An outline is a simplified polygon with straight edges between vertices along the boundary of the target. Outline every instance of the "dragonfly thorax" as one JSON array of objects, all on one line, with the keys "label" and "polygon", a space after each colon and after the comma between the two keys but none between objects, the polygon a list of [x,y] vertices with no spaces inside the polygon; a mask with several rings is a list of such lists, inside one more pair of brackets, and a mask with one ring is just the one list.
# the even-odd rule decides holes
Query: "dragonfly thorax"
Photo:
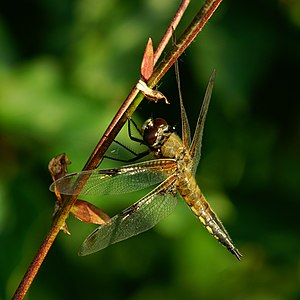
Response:
[{"label": "dragonfly thorax", "polygon": [[159,152],[162,145],[166,142],[170,135],[174,132],[174,128],[172,126],[168,125],[166,121],[162,118],[148,118],[150,119],[146,120],[143,126],[141,131],[142,133],[144,142],[155,152]]}]

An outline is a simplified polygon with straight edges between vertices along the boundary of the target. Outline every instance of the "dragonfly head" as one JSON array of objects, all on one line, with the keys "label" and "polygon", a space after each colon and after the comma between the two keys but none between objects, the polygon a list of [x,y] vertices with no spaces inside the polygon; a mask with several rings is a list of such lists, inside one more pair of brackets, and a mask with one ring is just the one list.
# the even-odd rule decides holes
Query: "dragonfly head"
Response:
[{"label": "dragonfly head", "polygon": [[170,135],[174,130],[173,126],[168,125],[166,121],[162,118],[148,118],[150,119],[146,120],[143,126],[141,131],[143,138],[144,142],[151,148],[157,150],[159,150],[164,143],[168,138]]}]

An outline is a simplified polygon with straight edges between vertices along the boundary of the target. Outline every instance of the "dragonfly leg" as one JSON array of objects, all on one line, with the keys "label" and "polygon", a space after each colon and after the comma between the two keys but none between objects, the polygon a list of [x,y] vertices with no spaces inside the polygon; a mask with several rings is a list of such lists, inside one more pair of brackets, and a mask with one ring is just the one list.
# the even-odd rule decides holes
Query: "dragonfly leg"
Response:
[{"label": "dragonfly leg", "polygon": [[[129,163],[134,162],[146,156],[150,153],[150,149],[148,149],[139,153],[137,153],[128,147],[121,143],[116,140],[112,141],[114,142],[123,148],[130,153],[134,155],[134,157],[130,159],[121,159],[105,155],[103,157],[111,160]],[[138,132],[141,134],[140,130],[135,122],[130,118],[128,118],[128,133],[129,137],[132,141],[137,142],[141,144],[145,144],[143,140],[132,135],[130,123],[132,122],[132,123]]]},{"label": "dragonfly leg", "polygon": [[129,137],[132,141],[137,142],[141,144],[145,145],[145,143],[143,139],[141,138],[134,137],[132,134],[131,130],[131,126],[130,124],[132,123],[137,131],[140,135],[142,137],[142,134],[140,129],[137,125],[132,118],[128,118],[128,133]]}]

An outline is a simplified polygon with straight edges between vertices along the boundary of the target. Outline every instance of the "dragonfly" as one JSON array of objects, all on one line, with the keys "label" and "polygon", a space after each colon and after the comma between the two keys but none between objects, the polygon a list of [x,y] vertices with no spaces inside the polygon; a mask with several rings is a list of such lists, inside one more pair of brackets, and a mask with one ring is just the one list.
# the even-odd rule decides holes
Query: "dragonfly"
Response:
[{"label": "dragonfly", "polygon": [[190,129],[181,94],[179,75],[176,71],[176,77],[179,88],[179,93],[181,116],[182,138],[177,135],[173,127],[167,124],[163,118],[151,118],[146,121],[140,131],[143,143],[147,145],[155,158],[147,161],[131,164],[118,168],[77,172],[71,173],[57,180],[50,186],[50,190],[54,191],[54,187],[62,194],[70,195],[78,193],[75,188],[81,176],[89,175],[88,180],[79,195],[106,195],[121,194],[136,191],[156,184],[156,187],[136,202],[94,230],[84,241],[79,251],[79,255],[88,255],[103,249],[113,244],[141,233],[150,229],[174,211],[177,203],[177,193],[181,196],[211,235],[230,251],[239,261],[242,257],[226,230],[206,199],[195,179],[195,175],[201,155],[202,140],[204,125],[211,97],[215,76],[215,69],[210,78],[198,118],[194,135],[191,141]]}]

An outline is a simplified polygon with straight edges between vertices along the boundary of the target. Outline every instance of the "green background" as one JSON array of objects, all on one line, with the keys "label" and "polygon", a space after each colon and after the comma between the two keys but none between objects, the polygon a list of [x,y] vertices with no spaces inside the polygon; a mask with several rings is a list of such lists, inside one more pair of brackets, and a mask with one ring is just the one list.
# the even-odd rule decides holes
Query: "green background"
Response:
[{"label": "green background", "polygon": [[[192,128],[195,124],[208,79],[213,68],[218,70],[204,134],[202,158],[198,169],[197,178],[201,188],[228,230],[235,243],[244,256],[240,263],[212,238],[180,199],[175,212],[152,230],[87,257],[77,257],[77,251],[84,238],[95,226],[82,223],[71,216],[67,219],[71,237],[60,233],[29,291],[27,299],[246,299],[262,300],[300,299],[300,247],[299,234],[300,184],[300,122],[299,87],[300,49],[300,5],[298,0],[241,2],[225,0],[206,27],[180,59],[180,67],[184,100]],[[48,160],[65,151],[72,162],[69,171],[79,171],[119,107],[139,77],[139,68],[146,41],[150,35],[156,46],[180,1],[140,1],[95,0],[77,1],[32,1],[7,1],[0,4],[0,215],[0,299],[7,299],[11,297],[50,226],[55,197],[48,189],[51,179],[47,169]],[[161,82],[160,89],[170,99],[171,105],[153,104],[145,100],[133,117],[140,124],[151,115],[164,117],[179,130],[180,124],[176,83],[173,68]],[[120,211],[146,193],[141,192],[117,197],[96,197],[89,199],[112,215]],[[177,32],[178,37],[201,5],[193,0]],[[138,151],[140,147],[129,141],[125,128],[117,139]],[[100,167],[107,168],[121,164],[106,159]],[[113,147],[123,159],[128,154]]]}]

